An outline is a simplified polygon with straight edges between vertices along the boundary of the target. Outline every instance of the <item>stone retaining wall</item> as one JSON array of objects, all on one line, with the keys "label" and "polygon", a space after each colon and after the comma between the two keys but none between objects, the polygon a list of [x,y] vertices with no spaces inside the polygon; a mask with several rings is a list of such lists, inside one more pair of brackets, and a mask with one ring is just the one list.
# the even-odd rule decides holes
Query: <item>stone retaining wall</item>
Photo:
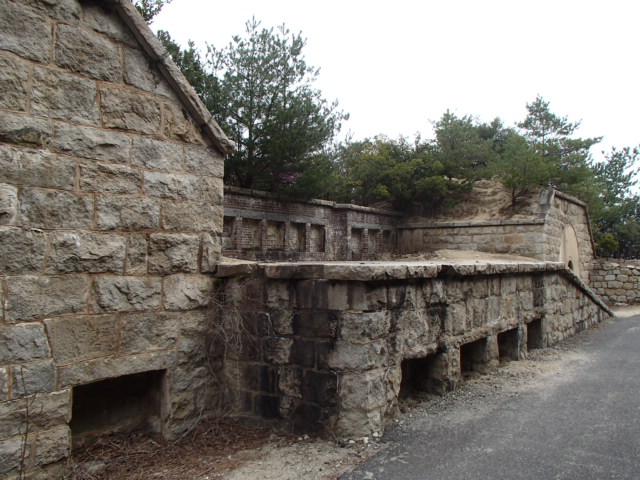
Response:
[{"label": "stone retaining wall", "polygon": [[497,364],[500,357],[520,358],[526,355],[528,341],[532,348],[552,344],[607,317],[609,309],[563,264],[539,262],[501,264],[431,264],[427,263],[349,264],[221,264],[217,275],[225,278],[224,307],[218,314],[217,325],[242,339],[238,349],[229,351],[223,362],[230,396],[240,415],[285,426],[294,430],[342,436],[360,436],[382,431],[388,418],[395,413],[398,396],[402,394],[403,384],[440,393],[456,387],[467,369],[483,371]]},{"label": "stone retaining wall", "polygon": [[59,478],[75,434],[68,426],[74,422],[72,400],[76,387],[123,375],[155,372],[160,403],[150,428],[169,436],[189,426],[211,401],[208,395],[203,341],[213,280],[210,275],[219,259],[222,224],[223,138],[215,135],[215,125],[201,122],[198,100],[129,2],[0,0],[0,227],[0,478],[14,478],[28,471],[29,478]]},{"label": "stone retaining wall", "polygon": [[582,280],[588,283],[591,263],[595,256],[586,204],[570,196],[554,190],[549,190],[541,193],[538,218],[486,221],[475,221],[425,222],[418,224],[398,224],[398,253],[403,254],[435,251],[440,249],[473,250],[490,253],[518,255],[529,257],[544,261],[571,263],[571,267]]},{"label": "stone retaining wall", "polygon": [[627,305],[640,303],[640,260],[600,259],[596,259],[593,263],[591,274],[591,285],[598,295],[606,302],[610,305]]}]

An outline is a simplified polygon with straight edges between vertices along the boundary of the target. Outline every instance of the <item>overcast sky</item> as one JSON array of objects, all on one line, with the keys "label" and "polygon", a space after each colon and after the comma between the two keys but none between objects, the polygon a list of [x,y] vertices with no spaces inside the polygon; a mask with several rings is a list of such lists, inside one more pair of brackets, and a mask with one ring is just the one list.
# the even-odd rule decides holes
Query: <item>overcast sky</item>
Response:
[{"label": "overcast sky", "polygon": [[266,28],[283,24],[308,39],[304,52],[308,64],[322,69],[316,84],[327,100],[338,100],[341,108],[352,116],[343,129],[358,139],[382,133],[394,138],[400,135],[411,137],[417,132],[428,138],[432,136],[431,124],[448,108],[459,115],[471,114],[486,122],[500,116],[508,127],[526,117],[526,104],[540,94],[549,102],[553,112],[583,123],[578,133],[580,137],[605,136],[597,150],[640,145],[640,28],[640,0],[529,0],[459,0],[420,1],[398,0],[312,0],[173,0],[156,18],[151,28],[167,30],[183,47],[190,38],[204,51],[207,42],[221,48],[228,44],[232,35],[244,33],[245,22],[254,15]]}]

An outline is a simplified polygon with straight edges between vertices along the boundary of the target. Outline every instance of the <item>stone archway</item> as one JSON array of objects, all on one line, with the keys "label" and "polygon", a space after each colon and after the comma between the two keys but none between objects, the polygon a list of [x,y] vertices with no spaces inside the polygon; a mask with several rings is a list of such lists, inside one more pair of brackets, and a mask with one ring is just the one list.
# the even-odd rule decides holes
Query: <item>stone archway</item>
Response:
[{"label": "stone archway", "polygon": [[574,227],[571,225],[565,225],[563,230],[562,243],[560,251],[560,261],[562,262],[579,277],[581,276],[581,267],[579,249],[577,236]]}]

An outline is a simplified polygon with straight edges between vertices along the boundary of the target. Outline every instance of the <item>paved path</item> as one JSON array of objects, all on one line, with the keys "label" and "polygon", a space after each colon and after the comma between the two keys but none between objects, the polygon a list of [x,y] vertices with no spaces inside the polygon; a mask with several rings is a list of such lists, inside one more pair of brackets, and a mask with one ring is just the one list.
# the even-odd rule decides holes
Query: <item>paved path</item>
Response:
[{"label": "paved path", "polygon": [[640,316],[613,319],[601,328],[587,334],[573,352],[573,360],[562,363],[562,372],[540,380],[538,385],[513,395],[488,395],[482,408],[470,408],[443,415],[415,414],[404,425],[394,428],[386,435],[388,446],[352,473],[342,476],[341,480],[484,479],[574,479],[579,480],[626,479],[640,480]]}]

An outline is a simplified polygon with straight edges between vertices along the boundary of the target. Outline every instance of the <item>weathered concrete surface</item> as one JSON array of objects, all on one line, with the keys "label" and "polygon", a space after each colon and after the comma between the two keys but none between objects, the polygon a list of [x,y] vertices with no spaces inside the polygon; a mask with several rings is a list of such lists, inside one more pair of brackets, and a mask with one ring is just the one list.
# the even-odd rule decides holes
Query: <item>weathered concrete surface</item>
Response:
[{"label": "weathered concrete surface", "polygon": [[465,409],[465,414],[435,415],[416,410],[403,426],[393,428],[387,435],[387,448],[351,473],[343,476],[341,480],[414,480],[430,478],[476,479],[480,478],[536,480],[543,478],[596,480],[610,478],[633,480],[640,477],[640,422],[638,418],[637,393],[640,389],[640,355],[637,347],[640,340],[640,316],[612,319],[602,328],[588,334],[588,339],[574,350],[572,358],[556,376],[535,383],[535,387],[522,390],[505,398],[489,395],[485,398],[477,398],[472,406]]}]

